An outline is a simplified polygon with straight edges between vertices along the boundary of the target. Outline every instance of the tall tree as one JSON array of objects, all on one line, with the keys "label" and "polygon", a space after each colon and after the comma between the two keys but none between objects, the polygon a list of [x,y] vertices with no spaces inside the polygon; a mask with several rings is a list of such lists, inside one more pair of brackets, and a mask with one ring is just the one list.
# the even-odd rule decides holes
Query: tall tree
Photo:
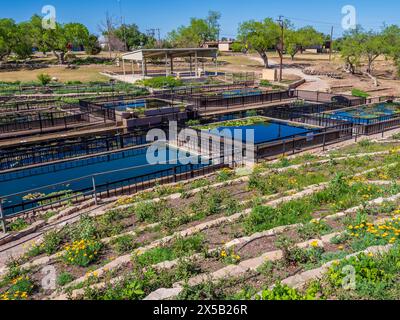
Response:
[{"label": "tall tree", "polygon": [[221,16],[218,12],[210,11],[208,17],[205,19],[191,18],[189,26],[182,26],[177,29],[170,32],[168,36],[168,40],[173,46],[180,47],[199,47],[203,46],[205,42],[210,41],[215,41],[218,39],[219,29],[219,20]]},{"label": "tall tree", "polygon": [[114,35],[121,41],[125,44],[125,47],[128,51],[134,49],[145,46],[151,42],[151,37],[149,37],[140,31],[138,26],[135,24],[125,24],[114,30]]},{"label": "tall tree", "polygon": [[373,64],[378,57],[385,53],[385,43],[382,34],[376,33],[371,31],[366,33],[361,36],[363,39],[362,44],[362,52],[365,56],[367,60],[367,73],[372,75]]},{"label": "tall tree", "polygon": [[12,52],[13,51],[13,47],[16,43],[17,25],[16,25],[14,20],[10,19],[0,19],[0,60],[2,60],[9,56]]},{"label": "tall tree", "polygon": [[355,75],[357,68],[361,66],[361,60],[363,55],[363,51],[362,44],[364,36],[360,28],[359,27],[346,33],[342,40],[341,47],[341,55],[345,63],[345,70]]},{"label": "tall tree", "polygon": [[280,41],[280,30],[279,26],[275,21],[270,18],[266,18],[266,19],[262,21],[258,21],[252,20],[244,22],[239,25],[238,36],[238,40],[242,42],[248,48],[257,51],[260,56],[263,60],[265,67],[268,68],[269,64],[268,51],[276,48]]},{"label": "tall tree", "polygon": [[33,25],[35,35],[37,36],[36,41],[39,48],[43,51],[52,51],[57,58],[60,64],[65,64],[65,57],[66,53],[76,46],[83,46],[89,41],[89,31],[83,24],[75,23],[61,24],[57,23],[55,29],[43,29],[41,24],[39,25],[37,18],[33,17],[31,21],[33,20]]},{"label": "tall tree", "polygon": [[311,26],[307,26],[296,30],[292,30],[290,29],[285,32],[285,50],[291,57],[293,61],[295,56],[298,52],[305,50],[304,49],[311,46],[318,46],[324,44],[324,35],[316,30]]},{"label": "tall tree", "polygon": [[383,30],[382,35],[384,46],[384,54],[389,58],[393,59],[393,60],[396,64],[398,69],[398,73],[400,76],[400,28],[396,25],[392,25],[387,27]]}]

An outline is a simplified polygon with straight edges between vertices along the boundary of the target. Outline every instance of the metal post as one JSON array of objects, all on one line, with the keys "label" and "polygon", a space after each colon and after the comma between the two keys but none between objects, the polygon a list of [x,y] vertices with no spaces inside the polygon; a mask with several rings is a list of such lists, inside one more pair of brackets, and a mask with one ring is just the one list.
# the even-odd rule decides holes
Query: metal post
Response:
[{"label": "metal post", "polygon": [[98,204],[97,194],[96,189],[96,185],[95,178],[96,177],[92,176],[93,192],[93,194],[95,202],[96,207]]},{"label": "metal post", "polygon": [[6,233],[6,223],[3,213],[2,205],[3,199],[0,198],[0,222],[3,232]]}]

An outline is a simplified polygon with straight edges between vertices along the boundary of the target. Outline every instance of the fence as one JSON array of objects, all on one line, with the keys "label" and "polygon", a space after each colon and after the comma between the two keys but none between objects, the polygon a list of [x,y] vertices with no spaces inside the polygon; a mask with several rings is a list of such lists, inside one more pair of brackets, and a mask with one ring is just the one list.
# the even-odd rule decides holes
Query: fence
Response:
[{"label": "fence", "polygon": [[33,147],[26,147],[3,149],[0,155],[0,170],[8,170],[38,164],[74,158],[75,157],[85,156],[104,152],[108,152],[146,144],[146,137],[144,133],[142,134],[134,133],[136,134],[128,134],[85,139],[83,138],[78,141],[69,141],[61,138],[51,145],[36,145]]},{"label": "fence", "polygon": [[47,109],[60,105],[61,102],[57,100],[44,100],[40,101],[34,100],[31,100],[27,101],[20,101],[9,103],[5,103],[0,106],[0,110],[2,113],[5,112],[14,112],[27,111],[38,110]]},{"label": "fence", "polygon": [[295,90],[294,95],[299,99],[316,102],[329,103],[335,100],[344,106],[349,106],[347,107],[361,105],[366,103],[366,100],[363,98],[355,97],[347,95],[343,95],[333,94],[315,91]]},{"label": "fence", "polygon": [[338,125],[309,131],[300,135],[295,135],[263,144],[256,145],[256,150],[257,160],[275,158],[282,155],[295,154],[310,149],[322,147],[324,151],[326,146],[346,140],[352,139],[353,135],[353,125],[350,123],[343,123]]},{"label": "fence", "polygon": [[[129,168],[102,173],[67,181],[61,183],[30,190],[15,194],[0,197],[0,210],[4,215],[5,220],[26,214],[35,214],[35,212],[55,209],[66,203],[77,203],[94,198],[96,202],[99,199],[128,194],[129,195],[160,185],[182,181],[206,175],[225,167],[223,160],[218,164],[205,165],[201,164],[194,164],[180,165],[170,168],[160,170],[147,174],[131,176],[120,180],[98,184],[95,179],[118,172],[126,172],[140,167]],[[40,194],[41,191],[51,189],[64,188],[72,183],[85,180],[91,181],[92,186],[62,193],[62,191],[52,195],[42,196],[29,200],[25,198],[29,194]],[[13,199],[12,204],[4,205],[4,203],[9,203],[9,199]]]},{"label": "fence", "polygon": [[0,134],[3,134],[21,131],[32,130],[38,129],[41,134],[45,128],[57,127],[61,127],[65,129],[69,127],[78,123],[86,122],[90,122],[90,112],[81,112],[78,108],[78,110],[63,111],[57,112],[38,112],[35,114],[20,115],[16,117],[0,118]]},{"label": "fence", "polygon": [[4,84],[0,84],[0,96],[18,95],[37,94],[65,94],[72,93],[76,94],[85,93],[92,93],[111,92],[109,93],[127,92],[137,90],[138,88],[132,85],[119,83],[97,83],[95,84],[80,84],[74,85],[60,84],[48,85],[44,86],[38,85],[24,85]]}]

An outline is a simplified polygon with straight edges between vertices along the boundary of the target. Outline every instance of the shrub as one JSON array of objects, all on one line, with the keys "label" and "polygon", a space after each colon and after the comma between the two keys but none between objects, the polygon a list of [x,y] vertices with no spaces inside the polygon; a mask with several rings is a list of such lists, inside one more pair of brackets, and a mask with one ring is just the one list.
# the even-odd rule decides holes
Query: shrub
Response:
[{"label": "shrub", "polygon": [[114,248],[118,254],[122,254],[130,252],[136,248],[136,243],[134,242],[135,238],[133,235],[124,235],[126,236],[121,236],[115,239],[111,242],[111,244]]},{"label": "shrub", "polygon": [[79,241],[76,241],[71,244],[65,247],[65,253],[63,257],[65,263],[82,267],[86,267],[96,260],[103,246],[101,242],[96,241],[92,240],[83,240]]},{"label": "shrub", "polygon": [[72,275],[68,272],[62,272],[57,278],[57,285],[62,287],[68,284],[69,283],[71,283],[74,279],[73,275]]},{"label": "shrub", "polygon": [[157,77],[149,79],[142,80],[140,83],[144,85],[145,87],[156,88],[172,88],[182,86],[183,84],[182,80],[176,78],[171,76],[167,76],[169,77]]},{"label": "shrub", "polygon": [[301,294],[298,290],[291,288],[286,285],[283,285],[279,283],[271,290],[264,290],[261,294],[261,296],[257,296],[256,299],[261,300],[269,300],[273,301],[278,300],[284,300],[288,301],[293,300],[293,301],[300,300],[316,300],[316,298],[315,294],[311,293],[305,295]]},{"label": "shrub", "polygon": [[52,79],[50,75],[46,74],[39,74],[37,77],[37,78],[41,85],[45,86],[49,84],[50,83]]},{"label": "shrub", "polygon": [[21,218],[18,218],[12,222],[8,225],[8,229],[14,232],[17,232],[23,230],[29,226],[29,225],[25,220]]},{"label": "shrub", "polygon": [[4,293],[0,295],[0,300],[26,300],[31,293],[32,293],[34,289],[34,285],[31,279],[26,275],[21,275],[11,281],[11,287]]},{"label": "shrub", "polygon": [[368,98],[370,95],[366,92],[359,89],[353,89],[352,92],[352,96],[357,97],[364,98]]}]

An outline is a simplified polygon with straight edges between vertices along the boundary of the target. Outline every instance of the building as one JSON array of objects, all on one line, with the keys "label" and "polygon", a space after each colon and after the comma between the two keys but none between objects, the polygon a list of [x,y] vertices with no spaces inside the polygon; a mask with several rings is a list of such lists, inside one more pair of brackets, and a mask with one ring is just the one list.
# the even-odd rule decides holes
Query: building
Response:
[{"label": "building", "polygon": [[235,42],[231,40],[226,40],[228,41],[212,41],[206,42],[203,46],[203,48],[213,48],[217,49],[221,52],[231,52],[232,50],[231,46]]},{"label": "building", "polygon": [[[214,63],[217,71],[218,66],[217,62],[218,54],[218,50],[215,48],[179,48],[175,49],[141,49],[122,55],[122,60],[123,74],[126,75],[130,73],[133,75],[138,74],[143,78],[162,76],[175,76],[179,78],[199,78],[204,75],[207,75],[205,69],[204,62],[207,58]],[[180,63],[180,68],[175,68],[175,63],[178,59]],[[153,64],[151,63],[157,60],[157,64]]]}]

